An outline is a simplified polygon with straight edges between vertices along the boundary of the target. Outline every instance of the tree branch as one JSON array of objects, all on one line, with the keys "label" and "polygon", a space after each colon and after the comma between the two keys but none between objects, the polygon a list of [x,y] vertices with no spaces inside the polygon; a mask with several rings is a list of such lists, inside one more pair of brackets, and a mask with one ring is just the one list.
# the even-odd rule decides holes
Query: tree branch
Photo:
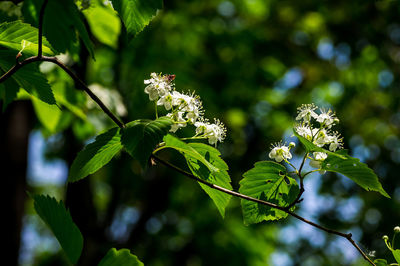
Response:
[{"label": "tree branch", "polygon": [[300,183],[300,190],[296,198],[292,203],[285,207],[287,209],[285,210],[290,210],[293,206],[302,201],[301,197],[305,191],[304,182],[304,177],[306,177],[302,175],[301,172],[306,160],[308,155],[308,151],[304,156],[301,164],[299,168],[299,170],[296,170],[299,177]]},{"label": "tree branch", "polygon": [[208,182],[191,174],[172,164],[166,161],[154,154],[150,156],[155,160],[172,169],[184,175],[213,189],[215,189],[230,195],[251,201],[277,209],[283,211],[288,214],[301,221],[319,229],[328,233],[340,236],[347,239],[359,252],[363,257],[366,260],[372,265],[375,265],[369,258],[360,248],[355,242],[352,238],[352,234],[350,233],[346,234],[332,229],[327,228],[308,220],[301,216],[287,209],[287,207],[283,207],[270,202],[265,201],[242,194],[222,187]]},{"label": "tree branch", "polygon": [[14,65],[13,67],[0,77],[0,83],[3,82],[9,78],[17,71],[24,66],[34,62],[41,62],[45,61],[54,63],[64,70],[75,82],[78,88],[86,92],[99,106],[114,122],[117,125],[121,128],[124,128],[124,123],[112,113],[100,99],[95,95],[77,75],[69,68],[55,57],[41,56],[42,57],[34,56],[26,59]]},{"label": "tree branch", "polygon": [[[343,237],[347,239],[371,265],[375,265],[353,240],[351,233],[347,234],[321,226],[304,218],[284,207],[265,201],[254,198],[219,186],[208,182],[197,177],[181,169],[157,156],[152,154],[152,158],[170,168],[196,181],[215,189],[230,195],[261,204],[283,211],[299,220],[328,233]],[[124,123],[119,120],[104,104],[86,85],[75,73],[55,57],[50,57],[44,56],[40,57],[34,56],[26,59],[15,65],[8,71],[0,77],[0,83],[11,77],[19,69],[28,64],[35,62],[44,61],[51,62],[58,65],[60,67],[74,80],[76,84],[90,96],[101,108],[120,128],[124,128]],[[302,186],[302,179],[301,179],[300,185],[303,189],[304,193],[304,185]],[[300,192],[297,198],[300,198],[302,192]],[[304,165],[304,159],[301,165]]]},{"label": "tree branch", "polygon": [[[233,196],[258,203],[264,205],[283,211],[301,221],[328,233],[340,236],[346,238],[370,264],[376,266],[360,248],[352,238],[352,233],[347,234],[324,227],[306,219],[303,217],[289,210],[291,206],[296,204],[299,200],[304,191],[303,176],[302,178],[301,171],[308,154],[308,152],[303,159],[298,174],[300,178],[300,191],[295,201],[287,207],[283,207],[270,202],[261,200],[224,188],[201,179],[189,173],[153,154],[150,156],[155,160],[176,171],[188,177],[209,187]],[[17,71],[24,66],[34,62],[41,62],[45,61],[54,63],[64,70],[75,82],[78,87],[86,92],[114,122],[117,125],[121,128],[125,127],[124,123],[119,120],[105,105],[86,85],[74,72],[55,57],[42,56],[42,42],[44,13],[48,0],[44,0],[39,16],[38,50],[38,56],[29,57],[19,63],[17,60],[16,64],[0,77],[0,83],[3,82],[9,78]]]},{"label": "tree branch", "polygon": [[48,0],[44,0],[44,1],[41,7],[39,15],[38,33],[38,53],[37,57],[41,58],[42,56],[42,47],[43,31],[43,27],[44,13],[46,6],[48,2]]}]

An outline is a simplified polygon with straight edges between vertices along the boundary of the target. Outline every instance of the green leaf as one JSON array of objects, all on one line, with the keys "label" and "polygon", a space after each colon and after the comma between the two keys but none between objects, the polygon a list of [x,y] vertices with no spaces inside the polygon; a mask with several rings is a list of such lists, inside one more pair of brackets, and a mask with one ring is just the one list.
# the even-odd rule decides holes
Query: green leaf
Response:
[{"label": "green leaf", "polygon": [[41,218],[49,227],[59,242],[64,251],[71,262],[71,263],[75,264],[78,260],[81,254],[83,246],[83,238],[80,231],[73,221],[68,210],[67,211],[62,201],[59,202],[54,198],[48,196],[40,195],[33,195],[34,203],[34,207],[37,213]]},{"label": "green leaf", "polygon": [[193,148],[189,145],[175,137],[169,134],[168,135],[164,137],[165,146],[162,147],[163,149],[168,148],[175,149],[187,158],[188,157],[197,160],[206,166],[212,173],[220,171],[216,167],[206,160],[204,156],[199,153]]},{"label": "green leaf", "polygon": [[35,112],[39,120],[44,127],[52,134],[56,133],[58,125],[62,115],[62,111],[60,109],[57,105],[50,105],[42,101],[40,101],[34,97],[32,97],[32,101]]},{"label": "green leaf", "polygon": [[147,26],[156,14],[158,9],[163,9],[163,0],[111,0],[114,8],[119,14],[126,28],[129,35],[133,37],[143,30],[145,26]]},{"label": "green leaf", "polygon": [[[244,173],[243,178],[240,182],[240,187],[239,192],[246,195],[262,200],[270,202],[283,207],[287,206],[295,200],[299,192],[299,188],[297,182],[293,179],[287,176],[287,172],[285,167],[274,162],[268,161],[262,161],[256,163],[254,168]],[[288,214],[280,210],[261,204],[255,202],[242,199],[241,202],[245,225],[246,224],[258,223],[264,220],[269,221],[276,220],[287,217]],[[294,206],[290,209],[293,210]]]},{"label": "green leaf", "polygon": [[329,154],[327,158],[323,161],[322,165],[322,169],[327,171],[339,173],[349,178],[363,188],[368,191],[376,191],[388,198],[391,197],[386,193],[373,170],[369,168],[366,164],[360,162],[360,160],[352,157],[348,155],[346,150],[340,150],[336,152],[335,151],[334,155]]},{"label": "green leaf", "polygon": [[[93,45],[91,42],[90,38],[84,23],[81,18],[81,15],[73,0],[50,0],[46,6],[43,24],[43,33],[52,45],[54,49],[60,53],[64,53],[68,51],[73,51],[77,39],[76,36],[76,32],[78,32],[84,44],[93,58],[94,58]],[[22,10],[25,20],[35,26],[39,25],[38,24],[39,13],[43,2],[43,0],[25,0],[23,6]]]},{"label": "green leaf", "polygon": [[72,113],[78,117],[85,121],[88,120],[86,114],[81,110],[84,109],[84,105],[81,99],[83,95],[79,94],[77,94],[78,90],[74,89],[74,87],[68,85],[64,82],[62,81],[58,81],[60,82],[55,82],[51,83],[51,87],[53,91],[56,100],[58,104],[63,106],[65,107]]},{"label": "green leaf", "polygon": [[0,83],[0,100],[2,100],[2,111],[4,112],[7,106],[16,98],[20,88],[19,87],[17,83],[12,79],[8,79],[2,83]]},{"label": "green leaf", "polygon": [[116,12],[109,5],[105,6],[100,3],[92,1],[91,7],[83,11],[88,21],[91,30],[93,34],[100,42],[113,48],[117,48],[118,40],[121,28],[121,22]]},{"label": "green leaf", "polygon": [[[15,51],[14,56],[14,61],[17,54],[22,48],[21,42],[26,41],[27,44],[21,54],[26,54],[30,56],[37,55],[38,51],[38,30],[30,25],[22,22],[23,21],[14,21],[12,22],[7,22],[0,24],[0,46],[6,47]],[[42,49],[44,55],[54,55],[52,48],[46,39],[47,38],[43,38],[43,42]]]},{"label": "green leaf", "polygon": [[377,259],[375,261],[374,259],[374,263],[377,265],[375,266],[387,266],[388,264],[386,260],[382,259]]},{"label": "green leaf", "polygon": [[337,153],[335,153],[317,146],[310,141],[303,137],[298,134],[297,133],[295,130],[293,130],[294,134],[304,146],[307,152],[323,152],[329,155],[340,157],[340,158],[345,159],[345,157]]},{"label": "green leaf", "polygon": [[400,249],[396,249],[392,251],[394,257],[397,263],[400,264]]},{"label": "green leaf", "polygon": [[102,134],[97,136],[94,142],[89,144],[81,151],[80,151],[72,164],[69,175],[68,180],[70,182],[74,182],[79,180],[95,172],[108,163],[122,148],[120,130],[118,127],[115,127]]},{"label": "green leaf", "polygon": [[[50,86],[46,78],[40,71],[37,63],[32,63],[25,66],[20,69],[12,75],[12,79],[22,88],[32,95],[36,97],[46,103],[51,104],[56,104],[56,101]],[[15,62],[15,56],[12,51],[8,50],[9,51],[0,50],[0,69],[4,72],[8,71],[13,65],[13,62]]]},{"label": "green leaf", "polygon": [[144,265],[135,255],[131,254],[129,250],[127,249],[121,249],[117,251],[114,247],[108,251],[108,252],[105,257],[101,260],[98,266],[122,266],[120,265],[127,266],[142,266]]},{"label": "green leaf", "polygon": [[165,135],[167,134],[172,124],[172,120],[167,117],[161,117],[156,120],[137,120],[126,124],[126,128],[122,129],[122,136],[121,141],[128,153],[134,158],[138,160],[141,165],[143,169],[146,169],[147,163],[150,156],[156,145],[160,143]]},{"label": "green leaf", "polygon": [[[229,169],[226,163],[220,157],[220,152],[212,146],[200,143],[189,143],[188,145],[191,147],[201,155],[212,165],[216,167],[220,171],[216,172],[212,172],[202,163],[198,160],[190,156],[185,154],[186,161],[192,173],[196,176],[204,180],[216,185],[223,187],[227,189],[232,190],[231,181],[229,175],[227,171]],[[217,190],[211,188],[199,182],[199,184],[206,193],[208,194],[215,204],[223,219],[225,215],[225,209],[228,204],[231,197],[230,195]]]}]

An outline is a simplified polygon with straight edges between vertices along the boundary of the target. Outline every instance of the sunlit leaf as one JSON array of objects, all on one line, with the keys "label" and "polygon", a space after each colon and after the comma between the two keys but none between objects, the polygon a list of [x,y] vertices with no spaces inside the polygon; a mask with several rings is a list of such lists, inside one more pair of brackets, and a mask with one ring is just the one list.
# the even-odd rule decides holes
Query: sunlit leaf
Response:
[{"label": "sunlit leaf", "polygon": [[135,255],[131,254],[129,250],[128,249],[124,249],[116,250],[114,247],[107,252],[106,256],[102,259],[98,265],[99,266],[142,266],[144,265]]},{"label": "sunlit leaf", "polygon": [[[366,164],[360,162],[360,160],[352,157],[348,155],[346,150],[339,150],[333,155],[329,154],[327,159],[324,160],[322,164],[322,169],[328,171],[339,173],[349,178],[363,188],[368,191],[376,191],[386,197],[390,198],[390,197],[383,188],[376,175]],[[340,155],[340,157],[335,155]],[[341,159],[344,157],[346,159]]]},{"label": "sunlit leaf", "polygon": [[50,105],[42,101],[40,101],[34,97],[31,97],[32,101],[35,112],[38,118],[41,123],[51,134],[56,132],[58,124],[62,115],[62,110],[56,105]]},{"label": "sunlit leaf", "polygon": [[72,164],[69,175],[68,180],[70,182],[74,182],[79,180],[95,172],[108,163],[122,148],[120,130],[118,127],[115,127],[102,134],[98,135],[95,140],[95,141],[89,144],[81,151],[80,151]]},{"label": "sunlit leaf", "polygon": [[[229,169],[226,163],[220,157],[220,152],[212,146],[200,143],[189,143],[188,145],[191,147],[201,155],[212,165],[220,171],[211,172],[205,165],[198,160],[186,154],[184,155],[186,159],[188,165],[192,173],[196,176],[204,180],[216,185],[223,187],[227,189],[232,190],[231,181],[229,175],[227,171]],[[231,197],[230,195],[209,187],[199,182],[199,184],[202,188],[210,197],[213,201],[217,207],[222,217],[226,216],[225,215],[225,209],[228,204]]]},{"label": "sunlit leaf", "polygon": [[[2,46],[14,50],[14,59],[18,52],[23,48],[22,44],[25,43],[25,47],[21,53],[31,56],[38,54],[38,30],[30,25],[19,21],[14,21],[12,22],[7,22],[0,24],[0,46]],[[46,38],[43,38],[43,42],[42,49],[44,55],[53,55],[54,53],[51,47]]]},{"label": "sunlit leaf", "polygon": [[142,30],[146,27],[156,14],[158,9],[163,9],[163,4],[162,0],[111,0],[114,8],[122,19],[127,30],[129,35],[133,37]]},{"label": "sunlit leaf", "polygon": [[396,249],[392,251],[394,257],[397,263],[400,264],[400,249]]},{"label": "sunlit leaf", "polygon": [[359,159],[349,156],[345,150],[339,150],[335,152],[331,152],[325,149],[319,147],[314,144],[303,137],[294,132],[295,135],[300,141],[304,146],[308,152],[323,152],[328,154],[328,158],[322,163],[322,169],[327,171],[336,172],[342,174],[351,179],[363,188],[369,191],[376,191],[380,193],[386,197],[391,198],[384,190],[375,173],[365,164],[360,162]]},{"label": "sunlit leaf", "polygon": [[305,138],[301,136],[294,130],[294,134],[304,146],[307,152],[323,152],[329,155],[335,156],[344,159],[346,158],[341,155],[342,154],[335,153],[317,146]]},{"label": "sunlit leaf", "polygon": [[220,171],[213,165],[208,161],[207,161],[205,157],[198,152],[192,147],[184,142],[173,136],[169,134],[168,135],[164,137],[165,145],[163,148],[169,148],[174,149],[179,152],[187,158],[191,158],[195,160],[197,160],[203,164],[212,172],[216,172]]},{"label": "sunlit leaf", "polygon": [[[288,176],[285,167],[274,162],[268,161],[260,161],[255,164],[254,168],[244,173],[243,178],[240,182],[240,187],[239,192],[241,193],[261,200],[270,202],[283,207],[287,206],[295,200],[299,192],[299,187],[296,181]],[[246,224],[258,223],[265,220],[269,221],[281,219],[287,217],[288,214],[280,210],[261,204],[251,201],[242,199],[241,202],[245,225]],[[294,206],[290,209],[293,210]]]},{"label": "sunlit leaf", "polygon": [[117,48],[118,38],[120,33],[121,27],[121,23],[120,19],[117,14],[109,5],[105,6],[100,3],[96,2],[93,3],[90,8],[83,11],[87,19],[93,34],[101,43],[108,45],[114,48]]},{"label": "sunlit leaf", "polygon": [[36,211],[41,218],[48,226],[56,237],[67,256],[72,263],[76,263],[78,260],[81,254],[83,246],[83,238],[80,231],[73,221],[69,212],[65,207],[62,201],[59,202],[54,198],[48,196],[40,195],[33,195],[34,203],[34,207]]}]

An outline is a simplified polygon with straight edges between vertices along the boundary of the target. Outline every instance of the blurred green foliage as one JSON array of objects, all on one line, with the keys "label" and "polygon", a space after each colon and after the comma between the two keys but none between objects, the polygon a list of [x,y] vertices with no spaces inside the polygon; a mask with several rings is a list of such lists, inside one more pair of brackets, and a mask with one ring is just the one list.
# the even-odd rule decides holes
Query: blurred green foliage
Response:
[{"label": "blurred green foliage", "polygon": [[[243,173],[252,167],[254,162],[267,158],[271,142],[290,138],[296,108],[303,103],[312,103],[334,109],[341,120],[339,131],[344,135],[345,147],[376,171],[391,200],[363,190],[333,173],[320,178],[316,173],[304,194],[305,202],[319,202],[315,208],[300,205],[300,212],[306,217],[332,228],[346,232],[351,231],[365,250],[375,250],[378,257],[392,261],[391,254],[386,251],[381,236],[400,223],[400,194],[398,172],[400,161],[400,96],[399,83],[400,41],[399,2],[390,0],[364,1],[335,1],[219,0],[185,1],[172,0],[164,2],[164,7],[146,29],[131,40],[111,9],[95,3],[83,12],[90,27],[96,61],[90,58],[84,48],[70,47],[70,63],[89,84],[95,84],[108,94],[117,90],[128,112],[120,112],[125,122],[141,118],[154,119],[153,107],[144,91],[143,81],[152,72],[176,74],[176,87],[181,90],[197,90],[210,117],[219,117],[228,126],[228,138],[218,147],[229,167],[233,187],[237,189]],[[131,249],[140,260],[149,265],[364,265],[362,258],[345,243],[330,235],[318,234],[314,229],[300,226],[290,218],[281,222],[243,226],[239,199],[233,199],[226,210],[226,218],[222,220],[211,200],[195,183],[158,165],[141,174],[140,165],[124,153],[90,177],[89,192],[80,194],[87,201],[92,201],[94,209],[88,210],[95,225],[90,229],[79,219],[71,206],[71,213],[86,240],[86,252],[103,254],[116,245]],[[70,164],[68,148],[74,145],[81,147],[85,141],[112,125],[80,92],[74,92],[71,80],[60,70],[42,65],[42,70],[57,90],[55,98],[65,111],[58,119],[58,126],[38,116],[36,127],[48,136],[58,132],[61,137],[47,147],[48,158],[62,158]],[[7,1],[0,4],[0,22],[23,18],[19,7]],[[50,265],[62,261],[55,253],[34,256],[34,265]],[[184,166],[176,154],[165,152],[164,157]],[[31,190],[48,191],[49,187],[34,186]]]}]

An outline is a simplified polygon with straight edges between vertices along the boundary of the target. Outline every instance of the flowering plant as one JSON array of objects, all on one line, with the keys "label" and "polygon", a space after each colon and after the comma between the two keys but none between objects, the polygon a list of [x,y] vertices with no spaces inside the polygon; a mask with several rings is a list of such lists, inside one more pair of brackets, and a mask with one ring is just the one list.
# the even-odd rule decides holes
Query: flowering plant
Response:
[{"label": "flowering plant", "polygon": [[175,78],[175,75],[166,75],[151,73],[151,78],[143,82],[147,85],[144,90],[149,96],[149,100],[155,102],[155,109],[157,119],[158,117],[158,106],[162,106],[169,112],[166,116],[170,118],[173,122],[170,131],[174,133],[179,129],[191,124],[196,127],[195,134],[191,139],[208,139],[209,144],[214,145],[224,140],[226,136],[226,129],[223,123],[218,119],[214,118],[214,123],[210,123],[208,119],[203,117],[204,113],[201,100],[199,96],[192,93],[182,93],[175,90],[175,85],[173,82]]}]

